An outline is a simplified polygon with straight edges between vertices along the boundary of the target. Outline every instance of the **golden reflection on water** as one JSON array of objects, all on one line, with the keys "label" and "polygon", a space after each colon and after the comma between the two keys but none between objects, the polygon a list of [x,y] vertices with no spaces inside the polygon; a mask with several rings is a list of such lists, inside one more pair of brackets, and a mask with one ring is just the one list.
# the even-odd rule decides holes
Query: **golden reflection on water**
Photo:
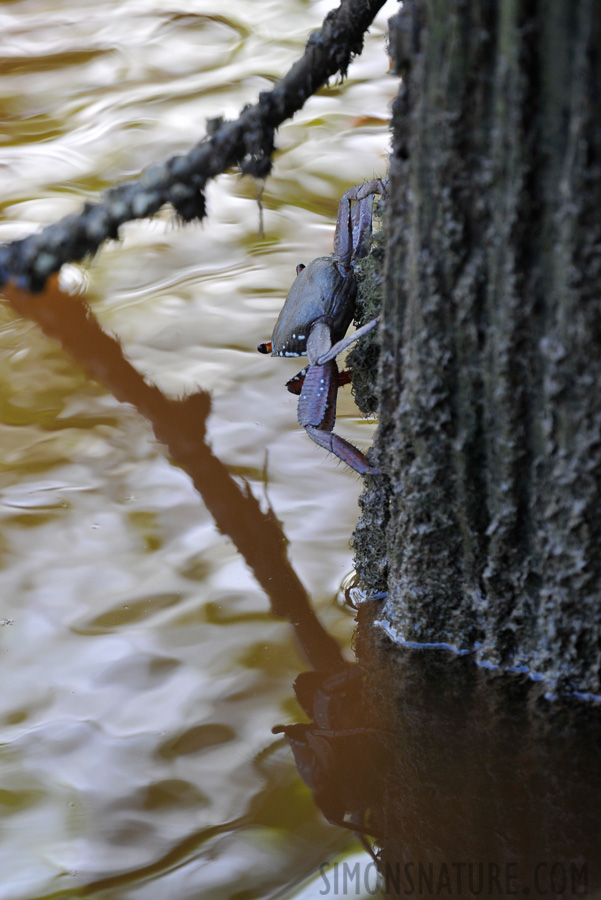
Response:
[{"label": "golden reflection on water", "polygon": [[[227,897],[246,890],[265,897],[315,875],[321,863],[354,847],[352,836],[325,823],[294,768],[289,750],[270,728],[301,715],[290,686],[300,669],[340,664],[336,641],[347,651],[353,621],[333,600],[350,566],[349,535],[356,516],[358,481],[299,432],[293,398],[283,388],[295,364],[258,356],[253,348],[267,336],[299,262],[330,251],[338,197],[349,185],[385,172],[387,107],[395,89],[382,48],[389,4],[345,84],[325,91],[280,132],[274,173],[263,188],[264,232],[260,235],[255,183],[232,174],[221,178],[209,191],[210,217],[204,225],[180,228],[169,213],[124,228],[121,242],[106,246],[88,268],[70,267],[63,279],[86,290],[84,304],[53,289],[52,299],[15,297],[0,311],[0,516],[2,679],[0,789],[2,897],[23,900],[39,896]],[[331,4],[288,1],[285,16],[280,3],[195,3],[162,9],[132,1],[77,6],[21,1],[3,5],[2,115],[0,240],[11,240],[76,209],[108,184],[135,174],[146,165],[187,148],[203,134],[205,118],[234,114],[291,65]],[[348,397],[339,404],[340,431],[355,442],[369,441]],[[314,598],[323,629],[306,601]]]}]

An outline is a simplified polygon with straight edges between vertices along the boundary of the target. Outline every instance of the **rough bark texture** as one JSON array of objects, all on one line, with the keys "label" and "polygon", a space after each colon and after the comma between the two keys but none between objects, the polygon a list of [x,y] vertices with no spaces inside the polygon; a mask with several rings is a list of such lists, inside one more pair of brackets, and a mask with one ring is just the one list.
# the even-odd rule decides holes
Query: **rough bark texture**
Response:
[{"label": "rough bark texture", "polygon": [[358,569],[369,586],[382,589],[382,567],[372,576],[369,563],[375,554],[388,557],[388,596],[379,619],[397,641],[441,642],[474,652],[481,663],[526,668],[560,689],[601,693],[601,97],[600,85],[601,5],[591,0],[504,0],[473,4],[459,0],[413,0],[391,22],[391,50],[403,83],[394,111],[380,383],[381,405],[376,458],[388,467],[390,484],[371,488],[363,501],[364,517],[354,538]]}]

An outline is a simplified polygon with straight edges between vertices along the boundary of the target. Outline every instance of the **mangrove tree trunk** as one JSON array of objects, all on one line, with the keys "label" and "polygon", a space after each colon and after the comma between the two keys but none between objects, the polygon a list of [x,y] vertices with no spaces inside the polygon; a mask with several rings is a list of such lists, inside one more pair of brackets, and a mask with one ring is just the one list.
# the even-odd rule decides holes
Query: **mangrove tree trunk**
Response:
[{"label": "mangrove tree trunk", "polygon": [[403,83],[394,110],[380,377],[381,408],[375,455],[391,476],[387,485],[373,478],[363,500],[364,516],[354,537],[358,569],[366,583],[381,589],[384,559],[387,564],[387,596],[376,617],[394,641],[445,644],[473,652],[482,664],[524,668],[560,689],[601,694],[601,80],[600,75],[601,5],[591,0],[492,0],[483,4],[448,0],[409,0],[391,23],[391,51]]}]

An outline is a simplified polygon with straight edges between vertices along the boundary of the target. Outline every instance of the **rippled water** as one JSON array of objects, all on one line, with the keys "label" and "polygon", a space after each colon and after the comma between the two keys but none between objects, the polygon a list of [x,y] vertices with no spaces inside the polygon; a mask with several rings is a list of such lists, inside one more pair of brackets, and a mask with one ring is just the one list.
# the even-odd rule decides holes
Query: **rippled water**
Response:
[{"label": "rippled water", "polygon": [[[353,618],[335,599],[352,563],[347,540],[357,515],[358,478],[310,442],[297,426],[294,398],[282,387],[299,364],[257,355],[255,345],[267,338],[298,263],[330,252],[338,197],[351,185],[386,171],[388,106],[396,88],[384,50],[385,21],[397,5],[388,3],[346,81],[321,92],[279,134],[275,168],[262,193],[262,227],[255,182],[228,173],[209,188],[209,219],[202,225],[179,227],[170,212],[123,228],[122,240],[103,248],[92,264],[63,270],[62,284],[83,293],[98,322],[120,345],[91,330],[84,347],[75,310],[70,342],[26,305],[0,307],[1,602],[0,898],[66,897],[151,898],[300,896],[323,862],[362,849],[350,834],[325,822],[297,773],[287,746],[270,728],[302,717],[290,684],[307,663],[289,623],[305,616],[302,586],[306,588],[325,627],[348,654]],[[332,4],[298,0],[167,3],[123,2],[64,4],[22,0],[2,3],[0,241],[20,237],[75,210],[109,185],[191,145],[203,135],[207,117],[234,116],[291,65]],[[361,446],[370,443],[373,425],[358,418],[350,397],[340,400],[338,430]],[[52,312],[63,326],[71,321],[70,300]],[[272,608],[285,594],[293,608]],[[283,534],[292,568],[281,559]]]}]

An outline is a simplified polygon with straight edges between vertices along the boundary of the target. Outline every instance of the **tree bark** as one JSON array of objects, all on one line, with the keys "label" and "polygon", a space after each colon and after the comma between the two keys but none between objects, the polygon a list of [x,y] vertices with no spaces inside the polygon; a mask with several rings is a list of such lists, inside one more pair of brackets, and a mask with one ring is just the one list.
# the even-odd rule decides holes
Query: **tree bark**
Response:
[{"label": "tree bark", "polygon": [[521,669],[546,680],[554,690],[601,694],[601,92],[600,87],[601,5],[589,0],[495,0],[475,4],[458,0],[409,0],[391,23],[391,52],[403,82],[394,110],[380,373],[380,421],[374,457],[386,465],[391,481],[378,485],[373,478],[363,501],[364,514],[354,538],[358,570],[367,585],[381,590],[386,559],[388,595],[376,618],[395,641],[443,644],[474,653],[481,664]]}]

